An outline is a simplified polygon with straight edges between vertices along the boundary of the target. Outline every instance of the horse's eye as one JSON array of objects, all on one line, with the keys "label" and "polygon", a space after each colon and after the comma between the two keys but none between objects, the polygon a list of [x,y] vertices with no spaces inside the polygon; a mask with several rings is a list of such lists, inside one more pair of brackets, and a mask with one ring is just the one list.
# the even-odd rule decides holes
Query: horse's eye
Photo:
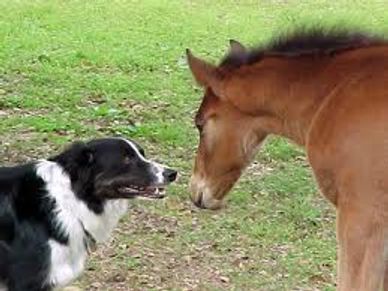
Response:
[{"label": "horse's eye", "polygon": [[197,128],[199,132],[202,132],[203,128],[203,124],[196,124],[196,128]]},{"label": "horse's eye", "polygon": [[200,133],[203,131],[204,126],[204,122],[202,121],[196,121],[195,124],[196,127]]},{"label": "horse's eye", "polygon": [[201,133],[203,129],[204,125],[204,121],[200,114],[197,113],[195,117],[194,122],[196,127],[199,131]]}]

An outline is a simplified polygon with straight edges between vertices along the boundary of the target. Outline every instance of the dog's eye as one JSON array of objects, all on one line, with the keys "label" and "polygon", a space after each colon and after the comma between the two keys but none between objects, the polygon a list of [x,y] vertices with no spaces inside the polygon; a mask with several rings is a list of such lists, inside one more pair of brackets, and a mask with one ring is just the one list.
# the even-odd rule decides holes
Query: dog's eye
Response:
[{"label": "dog's eye", "polygon": [[127,155],[124,159],[124,164],[130,164],[132,159],[128,156]]}]

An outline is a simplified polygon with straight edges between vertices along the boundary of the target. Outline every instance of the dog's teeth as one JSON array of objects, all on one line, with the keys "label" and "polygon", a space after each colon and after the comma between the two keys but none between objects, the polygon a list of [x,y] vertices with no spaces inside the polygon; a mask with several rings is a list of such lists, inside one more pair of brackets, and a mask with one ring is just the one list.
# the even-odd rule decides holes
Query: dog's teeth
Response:
[{"label": "dog's teeth", "polygon": [[123,188],[122,189],[122,190],[128,193],[131,193],[136,192],[135,189],[134,189],[130,187],[125,187]]}]

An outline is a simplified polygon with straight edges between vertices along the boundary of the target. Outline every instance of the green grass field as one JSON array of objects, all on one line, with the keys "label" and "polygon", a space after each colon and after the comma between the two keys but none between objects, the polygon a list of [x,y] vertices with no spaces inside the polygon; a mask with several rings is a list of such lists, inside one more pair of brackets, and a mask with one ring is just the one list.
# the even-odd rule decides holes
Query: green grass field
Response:
[{"label": "green grass field", "polygon": [[185,61],[184,50],[189,47],[198,55],[217,62],[225,52],[230,38],[236,39],[247,45],[261,44],[275,34],[302,25],[347,26],[380,33],[388,33],[388,4],[383,1],[329,1],[180,0],[97,0],[93,1],[71,0],[1,0],[0,6],[0,164],[9,164],[49,155],[73,140],[110,135],[121,135],[135,139],[143,144],[149,155],[180,170],[181,178],[169,191],[169,197],[163,201],[134,203],[109,243],[99,249],[89,260],[87,270],[76,284],[88,290],[335,290],[336,252],[334,210],[318,193],[302,150],[282,139],[271,138],[230,195],[227,209],[218,212],[198,211],[189,202],[187,185],[198,140],[192,119],[201,97],[193,82]]}]

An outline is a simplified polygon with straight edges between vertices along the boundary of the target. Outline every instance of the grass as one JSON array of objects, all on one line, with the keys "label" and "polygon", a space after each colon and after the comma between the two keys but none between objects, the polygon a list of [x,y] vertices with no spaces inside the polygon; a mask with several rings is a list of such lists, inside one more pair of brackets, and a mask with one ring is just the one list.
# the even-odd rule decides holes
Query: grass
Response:
[{"label": "grass", "polygon": [[198,139],[191,120],[200,100],[200,92],[195,89],[184,58],[185,48],[190,47],[195,53],[215,61],[224,54],[229,38],[237,39],[248,45],[265,42],[274,34],[300,25],[349,26],[380,33],[388,32],[388,8],[382,1],[292,1],[269,1],[147,0],[85,1],[3,0],[0,5],[0,160],[4,165],[49,155],[73,140],[109,135],[121,135],[136,139],[147,149],[148,154],[181,170],[181,180],[169,190],[169,199],[159,202],[134,204],[109,243],[98,250],[89,261],[87,270],[76,284],[88,290],[334,290],[336,252],[333,209],[317,192],[302,150],[279,138],[271,138],[231,194],[227,209],[218,212],[198,211],[188,200],[187,184]]}]

